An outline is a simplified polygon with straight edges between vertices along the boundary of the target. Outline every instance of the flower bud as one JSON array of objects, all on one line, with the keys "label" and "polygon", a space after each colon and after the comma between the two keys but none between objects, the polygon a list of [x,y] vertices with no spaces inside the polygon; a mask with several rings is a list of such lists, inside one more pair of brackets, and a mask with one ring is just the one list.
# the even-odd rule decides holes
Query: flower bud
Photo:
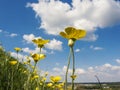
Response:
[{"label": "flower bud", "polygon": [[73,39],[69,39],[68,42],[68,46],[73,47],[75,42],[75,40]]}]

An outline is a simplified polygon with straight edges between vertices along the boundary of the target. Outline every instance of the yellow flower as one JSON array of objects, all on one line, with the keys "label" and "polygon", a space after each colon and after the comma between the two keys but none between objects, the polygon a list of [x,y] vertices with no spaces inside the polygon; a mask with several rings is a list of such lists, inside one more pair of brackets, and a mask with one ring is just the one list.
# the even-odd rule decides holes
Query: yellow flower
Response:
[{"label": "yellow flower", "polygon": [[46,81],[46,78],[44,76],[41,81],[44,82]]},{"label": "yellow flower", "polygon": [[43,46],[49,42],[49,40],[44,40],[40,38],[37,39],[33,39],[32,41],[37,45],[39,46],[37,47],[43,48],[41,47],[45,47]]},{"label": "yellow flower", "polygon": [[35,90],[39,90],[39,86],[38,88],[37,86]]},{"label": "yellow flower", "polygon": [[39,78],[39,75],[35,75],[31,77],[31,81],[32,81]]},{"label": "yellow flower", "polygon": [[77,75],[71,75],[71,77],[74,81],[76,79]]},{"label": "yellow flower", "polygon": [[48,83],[47,86],[50,87],[54,84],[51,83]]},{"label": "yellow flower", "polygon": [[10,64],[13,65],[17,64],[17,61],[13,60],[15,61],[9,61]]},{"label": "yellow flower", "polygon": [[21,51],[21,48],[17,47],[16,47],[13,49],[17,52]]},{"label": "yellow flower", "polygon": [[33,54],[31,55],[35,62],[39,62],[38,61],[43,59],[47,56],[44,54]]},{"label": "yellow flower", "polygon": [[50,78],[52,82],[56,83],[57,82],[61,80],[61,77],[59,76],[51,76]]},{"label": "yellow flower", "polygon": [[80,39],[86,36],[86,31],[84,30],[78,29],[71,27],[67,27],[66,29],[65,27],[65,32],[60,32],[60,35],[65,38],[69,40],[68,43],[69,46],[73,46],[76,40]]},{"label": "yellow flower", "polygon": [[24,72],[23,70],[23,73],[27,73],[26,69]]},{"label": "yellow flower", "polygon": [[57,84],[56,87],[60,89],[60,88],[64,87],[61,85],[61,83]]},{"label": "yellow flower", "polygon": [[32,78],[36,79],[40,77],[38,75],[33,75],[35,76]]},{"label": "yellow flower", "polygon": [[40,83],[41,87],[43,84],[41,81]]}]

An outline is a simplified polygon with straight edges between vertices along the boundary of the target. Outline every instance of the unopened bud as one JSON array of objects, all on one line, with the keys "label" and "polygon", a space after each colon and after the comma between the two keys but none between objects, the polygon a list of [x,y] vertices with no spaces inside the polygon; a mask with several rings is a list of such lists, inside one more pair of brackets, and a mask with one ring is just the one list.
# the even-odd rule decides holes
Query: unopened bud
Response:
[{"label": "unopened bud", "polygon": [[68,46],[73,47],[75,42],[75,40],[73,39],[69,39],[68,42]]}]

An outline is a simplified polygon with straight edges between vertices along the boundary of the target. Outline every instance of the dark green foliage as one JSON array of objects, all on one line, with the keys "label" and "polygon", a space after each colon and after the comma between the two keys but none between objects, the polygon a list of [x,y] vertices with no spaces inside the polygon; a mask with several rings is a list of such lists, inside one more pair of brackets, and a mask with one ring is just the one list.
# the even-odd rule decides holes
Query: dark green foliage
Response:
[{"label": "dark green foliage", "polygon": [[[0,49],[0,90],[11,90],[11,81],[13,76],[13,82],[14,90],[23,90],[24,85],[23,85],[27,79],[28,76],[26,76],[28,75],[23,72],[27,70],[27,69],[25,65],[19,62],[19,65],[17,69],[17,65],[10,65],[9,61],[13,60],[17,60],[11,56],[10,53],[4,51],[4,50],[1,46]],[[21,82],[23,83],[20,83]]]}]

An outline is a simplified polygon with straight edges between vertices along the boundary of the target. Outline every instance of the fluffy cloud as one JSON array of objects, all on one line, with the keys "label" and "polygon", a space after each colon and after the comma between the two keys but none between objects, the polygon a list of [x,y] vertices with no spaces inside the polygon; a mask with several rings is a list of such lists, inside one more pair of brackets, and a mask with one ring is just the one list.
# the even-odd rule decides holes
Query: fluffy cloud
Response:
[{"label": "fluffy cloud", "polygon": [[80,52],[80,49],[76,49],[75,52]]},{"label": "fluffy cloud", "polygon": [[24,34],[23,37],[24,41],[26,41],[28,43],[32,43],[32,40],[36,38],[34,34]]},{"label": "fluffy cloud", "polygon": [[62,42],[58,40],[54,39],[52,40],[44,46],[46,46],[46,48],[53,50],[62,50]]},{"label": "fluffy cloud", "polygon": [[[111,81],[109,82],[118,81],[120,79],[119,74],[120,76],[120,66],[114,65],[112,65],[108,63],[105,64],[100,66],[96,66],[92,67],[92,66],[87,68],[87,69],[80,68],[76,68],[75,75],[76,73],[77,77],[76,82],[95,82],[97,81],[95,77],[96,74],[99,78],[101,80],[99,81],[106,82]],[[66,71],[66,68],[68,67],[64,66],[61,68],[55,67],[50,71],[49,72],[50,75],[57,75],[59,74],[63,79]],[[68,77],[69,81],[71,81],[70,76],[72,72],[72,69],[70,68],[68,73]]]},{"label": "fluffy cloud", "polygon": [[116,59],[116,62],[120,64],[120,59]]},{"label": "fluffy cloud", "polygon": [[9,37],[15,37],[19,35],[15,33],[11,33],[4,30],[0,29],[0,33],[4,33],[2,34]]},{"label": "fluffy cloud", "polygon": [[104,48],[100,47],[95,47],[92,45],[89,47],[94,50],[102,50]]},{"label": "fluffy cloud", "polygon": [[0,29],[0,32],[4,31]]},{"label": "fluffy cloud", "polygon": [[17,59],[17,57],[19,61],[22,62],[22,60],[24,60],[26,56],[19,53],[20,54],[14,53],[16,52],[11,52],[11,56],[12,56]]},{"label": "fluffy cloud", "polygon": [[18,34],[12,33],[11,32],[10,37],[16,37],[17,35]]},{"label": "fluffy cloud", "polygon": [[[58,51],[62,50],[62,42],[58,40],[54,39],[51,39],[53,40],[49,40],[51,41],[45,45],[46,48],[52,50],[60,50]],[[23,37],[24,41],[28,43],[32,43],[32,40],[36,38],[40,38],[42,37],[37,37],[33,34],[27,34],[23,35]]]},{"label": "fluffy cloud", "polygon": [[[31,53],[39,53],[40,51],[40,49],[36,47],[34,50],[31,49],[27,47],[26,48],[22,48],[22,50],[26,53],[30,54]],[[43,49],[41,51],[42,53],[46,53],[47,51]]]},{"label": "fluffy cloud", "polygon": [[67,3],[63,3],[62,1],[56,0],[39,0],[38,3],[29,3],[28,2],[27,7],[32,7],[32,8],[35,12],[37,17],[38,17],[41,19],[40,28],[42,28],[44,29],[46,33],[56,35],[61,31],[67,26],[74,26],[77,28],[86,29],[88,33],[86,39],[87,40],[91,40],[93,41],[97,39],[98,37],[99,36],[93,33],[98,29],[96,28],[102,28],[106,27],[120,23],[120,3],[115,1],[116,0],[72,0],[72,1],[71,5]]}]

